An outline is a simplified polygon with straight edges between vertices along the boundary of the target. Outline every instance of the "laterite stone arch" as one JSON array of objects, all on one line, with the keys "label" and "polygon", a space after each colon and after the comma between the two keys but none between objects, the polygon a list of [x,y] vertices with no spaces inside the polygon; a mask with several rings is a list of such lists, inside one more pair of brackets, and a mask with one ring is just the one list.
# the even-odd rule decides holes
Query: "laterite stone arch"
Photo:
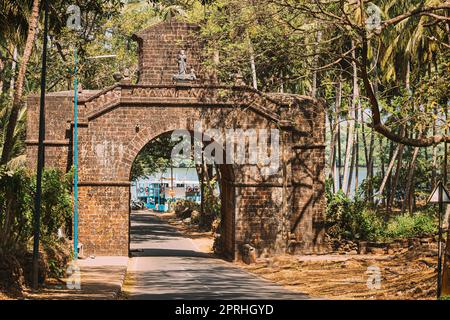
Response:
[{"label": "laterite stone arch", "polygon": [[[258,255],[286,252],[309,253],[323,251],[324,216],[325,112],[323,103],[312,98],[295,95],[262,93],[247,86],[240,81],[233,86],[218,85],[216,78],[202,69],[201,42],[197,41],[198,26],[173,20],[148,29],[133,37],[139,42],[139,81],[133,85],[127,78],[101,91],[80,91],[79,150],[79,236],[87,255],[129,255],[130,173],[132,163],[141,149],[149,142],[162,134],[177,130],[200,131],[196,124],[201,123],[204,131],[210,128],[227,129],[280,129],[280,167],[276,174],[266,176],[259,165],[243,164],[222,165],[222,228],[219,247],[225,255],[232,259],[239,258],[245,243],[256,247]],[[54,92],[46,96],[46,120],[45,165],[69,171],[73,162],[73,92]],[[36,168],[39,96],[31,96],[28,100],[27,139],[27,156],[30,168]],[[181,49],[186,52],[188,66],[196,66],[196,80],[173,80],[173,75],[177,73],[177,57]]]}]

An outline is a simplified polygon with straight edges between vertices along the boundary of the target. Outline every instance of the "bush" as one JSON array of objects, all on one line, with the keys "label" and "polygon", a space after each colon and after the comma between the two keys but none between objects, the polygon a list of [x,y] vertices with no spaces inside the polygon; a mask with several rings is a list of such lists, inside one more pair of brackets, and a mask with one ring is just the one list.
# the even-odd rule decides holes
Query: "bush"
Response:
[{"label": "bush", "polygon": [[326,215],[326,220],[328,227],[328,233],[331,237],[339,239],[356,240],[356,239],[367,240],[375,240],[381,236],[384,225],[383,219],[376,214],[376,212],[370,209],[366,208],[364,202],[359,199],[360,198],[351,199],[345,196],[343,192],[340,191],[328,200]]},{"label": "bush", "polygon": [[438,228],[436,219],[431,213],[425,212],[419,212],[412,215],[401,215],[386,219],[373,209],[367,207],[366,203],[358,197],[354,199],[350,199],[341,191],[334,194],[327,189],[327,206],[325,219],[327,226],[327,233],[333,238],[338,239],[355,240],[384,241],[394,239],[416,237],[435,234]]},{"label": "bush", "polygon": [[[23,276],[29,283],[31,271],[29,269],[31,264],[34,217],[34,202],[36,186],[36,178],[26,170],[22,169],[12,170],[4,166],[0,170],[0,260],[6,262],[0,265],[0,279],[6,287],[11,280],[19,285]],[[57,232],[59,228],[70,230],[72,213],[71,186],[72,181],[70,175],[65,175],[56,170],[45,170],[43,174],[42,187],[41,216],[41,248],[41,270],[40,281],[44,280],[46,276],[62,276],[67,262],[70,257],[70,247],[66,241],[58,239]]]},{"label": "bush", "polygon": [[[0,249],[4,251],[13,250],[18,246],[23,248],[33,236],[33,222],[34,202],[36,186],[36,178],[23,169],[11,171],[3,167],[0,172]],[[72,207],[70,187],[72,182],[65,176],[57,170],[45,170],[43,174],[42,186],[41,217],[41,239],[43,242],[54,241],[56,237],[58,229],[67,227],[71,220]]]},{"label": "bush", "polygon": [[413,237],[430,235],[435,234],[438,230],[436,219],[428,213],[419,212],[412,215],[404,215],[396,216],[392,218],[387,225],[384,235],[385,238],[406,238]]},{"label": "bush", "polygon": [[364,209],[361,214],[357,216],[357,223],[359,227],[355,236],[357,239],[374,241],[378,240],[383,237],[383,233],[385,228],[385,222],[383,218],[378,215],[376,211],[369,209]]},{"label": "bush", "polygon": [[197,203],[193,201],[189,200],[177,200],[175,203],[174,209],[175,213],[179,218],[183,219],[190,218],[193,211],[200,211],[200,205]]},{"label": "bush", "polygon": [[50,241],[54,240],[60,227],[66,230],[71,226],[72,212],[72,198],[70,190],[71,190],[72,181],[70,176],[66,176],[56,170],[46,170],[43,174],[42,197],[41,230],[45,240]]},{"label": "bush", "polygon": [[33,178],[24,170],[9,170],[5,167],[0,167],[0,255],[2,252],[15,251],[19,247],[24,248],[32,235],[33,225],[33,199],[34,195],[33,184]]},{"label": "bush", "polygon": [[328,234],[334,238],[341,239],[358,239],[373,238],[379,231],[380,226],[382,223],[378,217],[371,211],[366,208],[364,202],[359,198],[351,199],[346,196],[342,191],[338,191],[335,195],[327,191],[327,199],[326,222],[328,226]]}]

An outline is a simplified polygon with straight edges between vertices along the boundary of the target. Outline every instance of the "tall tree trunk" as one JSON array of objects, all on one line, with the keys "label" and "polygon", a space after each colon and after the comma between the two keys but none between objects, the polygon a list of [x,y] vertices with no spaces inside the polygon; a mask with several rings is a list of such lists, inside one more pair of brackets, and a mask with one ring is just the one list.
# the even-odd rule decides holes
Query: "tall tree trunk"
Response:
[{"label": "tall tree trunk", "polygon": [[347,197],[349,195],[351,191],[351,187],[353,179],[354,170],[356,158],[356,143],[354,143],[353,146],[351,154],[351,160],[348,178],[348,183],[346,193]]},{"label": "tall tree trunk", "polygon": [[15,79],[16,73],[17,62],[16,62],[18,58],[18,51],[17,46],[14,46],[13,49],[13,59],[11,67],[11,76],[9,90],[10,97],[13,98],[14,96]]},{"label": "tall tree trunk", "polygon": [[375,144],[375,136],[373,128],[371,128],[370,137],[369,153],[368,158],[367,168],[368,176],[367,193],[369,200],[370,203],[373,204],[373,180],[372,182],[374,175],[374,158],[373,156]]},{"label": "tall tree trunk", "polygon": [[[378,157],[380,162],[380,168],[381,176],[384,177],[385,177],[385,156],[386,158],[385,152],[383,144],[383,138],[380,134],[378,137],[379,147],[379,154],[380,156]],[[384,200],[382,196],[380,200],[382,204],[384,204]],[[375,197],[376,192],[374,189],[374,199]],[[376,203],[378,204],[379,202],[377,201]]]},{"label": "tall tree trunk", "polygon": [[395,161],[397,158],[401,148],[401,145],[398,145],[395,151],[390,160],[387,170],[385,174],[378,193],[381,197],[383,195],[384,189],[385,187],[391,172],[394,166],[395,162]]},{"label": "tall tree trunk", "polygon": [[31,56],[38,25],[39,15],[39,8],[40,0],[34,0],[31,15],[29,19],[29,27],[24,52],[19,66],[19,70],[16,83],[14,89],[14,93],[12,106],[7,125],[2,153],[0,161],[0,165],[4,165],[9,161],[13,147],[15,126],[16,127],[18,115],[24,104],[23,89],[28,64]]},{"label": "tall tree trunk", "polygon": [[384,178],[385,174],[385,156],[384,152],[385,152],[383,144],[383,138],[380,134],[380,136],[378,136],[379,140],[379,151],[381,156],[379,157],[380,159],[380,166],[381,174]]},{"label": "tall tree trunk", "polygon": [[342,177],[341,173],[342,163],[342,157],[341,138],[341,126],[339,121],[338,125],[337,144],[338,142],[337,158],[337,162],[338,162],[337,166],[337,170],[338,180],[339,190],[342,190]]},{"label": "tall tree trunk", "polygon": [[402,168],[402,163],[404,147],[406,147],[402,144],[401,143],[397,159],[397,164],[394,178],[393,179],[393,183],[391,188],[390,197],[388,200],[387,207],[387,211],[390,212],[392,208],[396,194],[396,192],[399,180],[401,168]]},{"label": "tall tree trunk", "polygon": [[[444,165],[443,172],[443,181],[445,185],[447,184],[448,180],[448,143],[446,142],[444,142],[444,162],[443,167]],[[449,109],[445,108],[445,123],[448,123],[448,110]],[[449,130],[447,126],[445,129],[445,134],[447,135],[449,134]]]},{"label": "tall tree trunk", "polygon": [[4,94],[3,93],[3,88],[4,82],[3,80],[4,78],[2,74],[4,69],[4,63],[2,57],[0,57],[0,95]]},{"label": "tall tree trunk", "polygon": [[355,164],[355,195],[358,195],[359,181],[359,135],[358,131],[359,125],[359,117],[358,113],[359,105],[355,110],[355,143],[354,150],[355,156],[354,154]]},{"label": "tall tree trunk", "polygon": [[[311,96],[315,98],[316,98],[317,94],[318,80],[318,71],[314,69],[313,74],[312,83]],[[321,41],[322,36],[322,32],[318,30],[317,35],[317,43],[318,45]],[[317,69],[319,66],[319,61],[318,56],[315,56],[314,59],[315,59],[315,63],[314,64]],[[315,47],[314,53],[317,54],[317,47]]]},{"label": "tall tree trunk", "polygon": [[[371,127],[370,134],[370,141],[368,158],[367,167],[368,176],[367,193],[370,203],[373,204],[373,192],[374,192],[373,188],[374,166],[374,159],[373,155],[375,147],[375,134],[374,129],[375,128]],[[374,75],[373,88],[373,92],[376,97],[378,96],[378,73],[376,57],[374,54],[373,61],[373,71]],[[363,4],[363,0],[360,3],[361,7]]]},{"label": "tall tree trunk", "polygon": [[[346,149],[346,153],[344,165],[344,186],[346,194],[348,195],[350,190],[352,178],[352,171],[349,167],[350,161],[354,162],[354,157],[351,159],[353,149],[354,137],[355,117],[357,105],[357,101],[359,98],[359,92],[356,61],[352,61],[353,75],[353,92],[350,106],[348,128],[348,136]],[[353,51],[352,56],[355,60],[356,56],[355,51]],[[352,48],[353,46],[353,40],[352,42]]]},{"label": "tall tree trunk", "polygon": [[[339,180],[338,175],[338,170],[336,165],[337,151],[336,153],[338,137],[340,116],[339,118],[341,102],[342,83],[340,77],[336,87],[335,102],[334,123],[332,131],[332,135],[330,149],[330,175],[333,179],[334,193],[339,189],[339,184],[337,181]],[[331,126],[331,121],[330,124]]]},{"label": "tall tree trunk", "polygon": [[410,69],[411,67],[409,59],[408,60],[406,64],[406,69],[405,82],[405,86],[408,93],[411,94],[410,79],[411,70]]},{"label": "tall tree trunk", "polygon": [[257,78],[256,68],[254,50],[253,45],[249,36],[248,37],[248,41],[250,57],[250,61],[252,76],[253,88],[257,90],[258,89]]},{"label": "tall tree trunk", "polygon": [[350,170],[352,158],[353,143],[354,133],[354,109],[349,114],[347,118],[347,125],[346,146],[344,162],[343,181],[343,189],[346,194],[348,194],[352,178],[350,175]]},{"label": "tall tree trunk", "polygon": [[342,178],[343,180],[342,186],[342,190],[343,190],[345,194],[347,189],[348,173],[351,159],[350,160],[351,153],[351,149],[349,153],[348,146],[350,138],[350,123],[349,114],[347,113],[346,121],[346,125],[345,136],[344,138],[346,142],[345,145],[344,157],[343,170],[343,174]]},{"label": "tall tree trunk", "polygon": [[[386,187],[386,197],[383,197],[384,206],[387,207],[387,200],[389,199],[392,185],[392,177],[393,167],[388,174],[387,182]],[[389,159],[394,159],[394,166],[395,164],[395,158],[397,158],[393,156],[394,154],[394,142],[392,141],[390,141],[389,155]],[[389,172],[389,167],[388,170]]]},{"label": "tall tree trunk", "polygon": [[340,117],[340,113],[342,102],[342,78],[340,74],[339,76],[338,83],[337,100],[336,109],[337,131],[337,168],[336,173],[338,180],[338,190],[342,189],[341,169],[342,163],[341,154],[341,130]]},{"label": "tall tree trunk", "polygon": [[[404,213],[406,209],[407,206],[409,213],[412,213],[413,207],[413,190],[414,192],[413,184],[416,160],[419,153],[420,149],[419,147],[415,147],[413,153],[413,154],[408,170],[407,181],[405,193],[405,198],[402,207],[402,213]],[[422,134],[419,134],[419,139],[421,135]]]},{"label": "tall tree trunk", "polygon": [[342,103],[342,76],[343,75],[339,74],[338,81],[338,86],[336,96],[336,110],[337,132],[336,140],[337,146],[337,154],[336,158],[337,162],[336,167],[336,171],[335,175],[337,178],[337,190],[341,190],[342,188],[341,169],[342,165],[342,161],[341,157],[342,153],[341,146],[341,130],[340,115]]},{"label": "tall tree trunk", "polygon": [[[332,168],[333,188],[335,194],[338,190],[339,191],[338,175],[337,160],[336,162],[337,154],[337,148],[336,145],[333,149],[333,156],[332,158],[333,160],[332,164]],[[337,133],[336,134],[334,144],[336,144],[337,140]],[[337,132],[337,128],[336,131]]]},{"label": "tall tree trunk", "polygon": [[334,166],[335,162],[335,153],[336,155],[335,148],[335,139],[336,141],[335,132],[336,132],[335,123],[333,119],[334,117],[334,112],[330,112],[326,115],[328,116],[328,120],[330,133],[330,146],[328,168],[329,169],[328,178],[332,180],[333,181],[332,185],[333,191],[334,194],[336,192],[335,185],[335,178],[334,176],[335,170]]},{"label": "tall tree trunk", "polygon": [[[369,160],[369,156],[367,139],[365,130],[364,115],[364,110],[361,109],[361,136],[363,144],[364,154],[366,169],[368,166]],[[368,170],[366,173],[366,176],[368,176]],[[359,107],[361,107],[361,105],[359,102]]]},{"label": "tall tree trunk", "polygon": [[[431,186],[432,188],[436,185],[437,181],[437,149],[436,145],[433,145],[432,150],[432,177]],[[433,128],[432,126],[433,135],[436,135],[436,123],[438,116],[437,108],[435,107],[433,111],[434,115],[435,115],[435,119],[433,122]]]}]

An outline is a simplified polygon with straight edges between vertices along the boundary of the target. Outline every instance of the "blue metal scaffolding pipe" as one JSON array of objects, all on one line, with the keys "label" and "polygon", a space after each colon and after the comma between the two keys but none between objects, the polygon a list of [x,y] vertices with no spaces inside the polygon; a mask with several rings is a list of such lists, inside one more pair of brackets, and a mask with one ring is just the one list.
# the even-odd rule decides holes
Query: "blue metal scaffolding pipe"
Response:
[{"label": "blue metal scaffolding pipe", "polygon": [[75,47],[74,54],[74,60],[75,64],[74,75],[74,139],[73,143],[74,147],[74,209],[74,259],[77,260],[78,258],[78,76],[78,61],[77,50]]}]

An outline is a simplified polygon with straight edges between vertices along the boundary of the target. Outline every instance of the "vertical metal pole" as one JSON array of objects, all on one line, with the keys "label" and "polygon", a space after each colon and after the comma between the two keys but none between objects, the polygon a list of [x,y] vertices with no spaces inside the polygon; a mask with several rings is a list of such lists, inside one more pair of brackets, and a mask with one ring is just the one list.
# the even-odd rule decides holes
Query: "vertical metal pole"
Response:
[{"label": "vertical metal pole", "polygon": [[39,133],[38,156],[37,166],[36,189],[34,208],[34,234],[32,270],[33,270],[33,279],[32,284],[34,289],[38,289],[39,259],[40,224],[41,206],[42,184],[42,176],[45,160],[45,147],[44,143],[45,135],[45,103],[46,81],[46,68],[48,37],[48,0],[45,0],[45,19],[44,23],[43,46],[42,62],[41,81],[41,94],[40,99],[39,122]]},{"label": "vertical metal pole", "polygon": [[437,292],[437,296],[438,300],[441,296],[442,288],[442,227],[443,205],[443,187],[442,182],[440,182],[439,189],[439,220],[438,241],[438,271]]},{"label": "vertical metal pole", "polygon": [[161,200],[162,184],[162,180],[160,180],[160,183],[158,187],[158,212],[162,211],[161,210]]},{"label": "vertical metal pole", "polygon": [[74,54],[74,61],[75,65],[74,74],[74,134],[74,193],[74,259],[77,260],[78,258],[78,61],[77,50],[75,47]]},{"label": "vertical metal pole", "polygon": [[173,168],[173,164],[171,161],[171,184],[172,196],[172,200],[176,199],[175,198],[174,185],[174,177]]}]

